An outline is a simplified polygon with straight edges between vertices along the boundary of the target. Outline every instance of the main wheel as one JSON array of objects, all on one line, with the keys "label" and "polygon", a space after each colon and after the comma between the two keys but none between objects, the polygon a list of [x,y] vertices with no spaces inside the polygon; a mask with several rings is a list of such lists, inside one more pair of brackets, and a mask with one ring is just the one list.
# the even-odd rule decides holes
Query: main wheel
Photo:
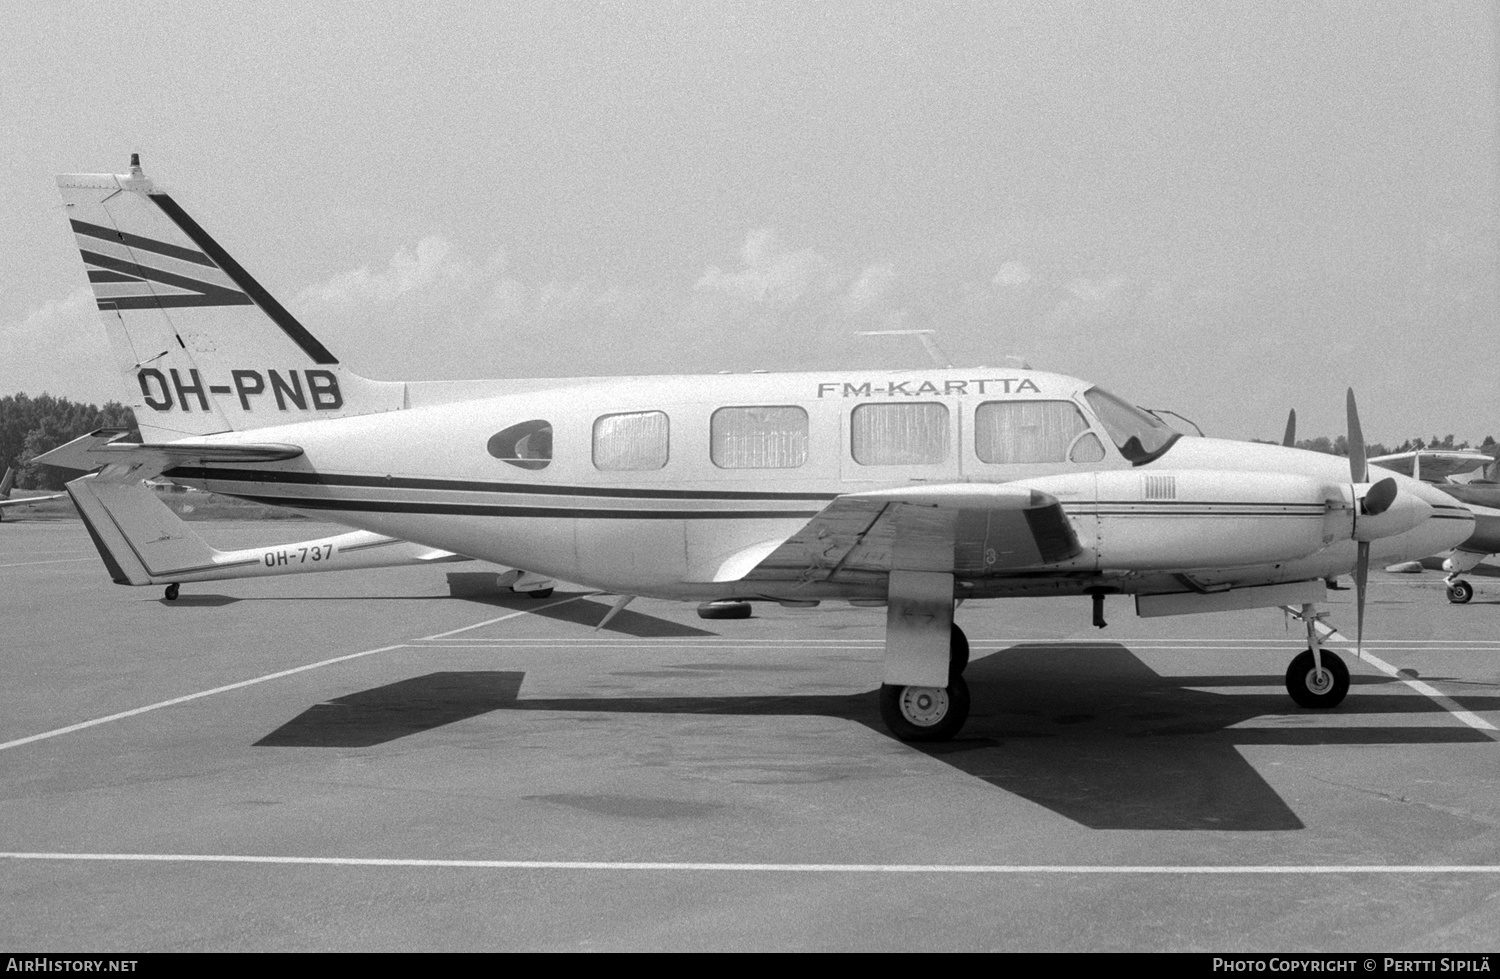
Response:
[{"label": "main wheel", "polygon": [[552,596],[555,590],[551,587],[537,589],[523,593],[534,599],[544,599]]},{"label": "main wheel", "polygon": [[1448,585],[1446,590],[1448,601],[1454,604],[1466,604],[1472,599],[1474,592],[1473,587],[1469,582],[1462,580],[1455,580]]},{"label": "main wheel", "polygon": [[962,676],[969,662],[970,654],[969,644],[966,635],[960,627],[955,624],[951,626],[950,639],[950,679]]},{"label": "main wheel", "polygon": [[953,676],[946,688],[907,686],[883,684],[880,691],[880,710],[883,721],[894,736],[907,742],[936,742],[952,739],[965,724],[970,710],[970,695],[962,676]]},{"label": "main wheel", "polygon": [[1323,668],[1321,672],[1315,671],[1312,650],[1308,648],[1294,658],[1286,672],[1286,686],[1289,694],[1298,705],[1306,708],[1323,709],[1335,707],[1346,697],[1350,683],[1350,675],[1347,667],[1339,657],[1327,650],[1322,650],[1320,657]]},{"label": "main wheel", "polygon": [[179,584],[174,582],[166,586],[164,596],[167,601],[174,601],[178,598],[180,589]]}]

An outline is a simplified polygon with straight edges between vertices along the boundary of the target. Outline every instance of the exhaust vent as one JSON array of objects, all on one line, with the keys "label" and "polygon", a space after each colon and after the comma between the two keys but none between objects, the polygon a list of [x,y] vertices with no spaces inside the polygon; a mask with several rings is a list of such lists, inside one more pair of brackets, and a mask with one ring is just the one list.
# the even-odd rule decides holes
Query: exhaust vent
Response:
[{"label": "exhaust vent", "polygon": [[1176,500],[1176,477],[1172,475],[1143,475],[1143,494],[1145,500]]}]

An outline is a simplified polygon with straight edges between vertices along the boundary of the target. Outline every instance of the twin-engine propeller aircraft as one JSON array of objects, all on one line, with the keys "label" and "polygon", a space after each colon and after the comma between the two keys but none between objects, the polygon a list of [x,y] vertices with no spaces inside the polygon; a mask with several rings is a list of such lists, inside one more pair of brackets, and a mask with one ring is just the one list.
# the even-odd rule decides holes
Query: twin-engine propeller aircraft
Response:
[{"label": "twin-engine propeller aircraft", "polygon": [[[1144,616],[1276,606],[1296,606],[1307,623],[1309,648],[1293,660],[1286,687],[1303,706],[1331,707],[1348,692],[1348,669],[1319,645],[1313,604],[1325,598],[1323,578],[1355,568],[1361,623],[1368,562],[1405,560],[1450,548],[1469,536],[1474,517],[1449,497],[1418,481],[1339,458],[1281,447],[1185,436],[1097,386],[1067,376],[1021,369],[849,372],[408,383],[371,381],[352,373],[133,162],[129,173],[63,175],[58,182],[145,444],[87,435],[43,460],[100,470],[99,480],[140,479],[158,470],[179,483],[326,516],[351,526],[617,593],[688,601],[747,600],[806,606],[832,599],[887,607],[881,711],[893,734],[908,740],[951,739],[968,717],[967,640],[952,620],[957,601],[1000,597],[1089,595],[1100,626],[1105,595],[1130,593]],[[1351,444],[1363,445],[1350,395]]]},{"label": "twin-engine propeller aircraft", "polygon": [[63,498],[65,494],[57,494],[11,498],[15,477],[14,468],[8,467],[0,481],[0,520],[4,519],[5,508],[10,507],[31,506],[49,501]]}]

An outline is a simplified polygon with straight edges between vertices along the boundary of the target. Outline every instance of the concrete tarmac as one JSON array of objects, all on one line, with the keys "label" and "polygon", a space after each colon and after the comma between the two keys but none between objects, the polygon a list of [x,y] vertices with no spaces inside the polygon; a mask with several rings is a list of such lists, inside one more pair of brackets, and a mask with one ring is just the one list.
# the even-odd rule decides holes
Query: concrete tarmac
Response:
[{"label": "concrete tarmac", "polygon": [[[0,616],[6,637],[0,688],[0,948],[20,951],[325,950],[913,950],[1496,951],[1500,938],[1500,582],[1479,578],[1471,605],[1448,605],[1438,575],[1374,574],[1366,627],[1368,660],[1345,656],[1355,679],[1348,700],[1332,712],[1302,711],[1286,695],[1282,676],[1304,639],[1276,610],[1137,620],[1129,599],[1108,599],[1105,630],[1092,629],[1087,599],[966,603],[956,617],[971,638],[973,716],[956,742],[924,748],[893,741],[877,718],[884,610],[759,606],[751,620],[701,621],[691,606],[640,599],[596,632],[613,598],[562,587],[545,601],[495,591],[487,565],[462,564],[184,585],[181,599],[110,583],[80,523],[21,519],[0,524]],[[223,547],[338,533],[326,524],[260,522],[197,526]],[[1331,592],[1329,623],[1353,636],[1353,591]]]}]

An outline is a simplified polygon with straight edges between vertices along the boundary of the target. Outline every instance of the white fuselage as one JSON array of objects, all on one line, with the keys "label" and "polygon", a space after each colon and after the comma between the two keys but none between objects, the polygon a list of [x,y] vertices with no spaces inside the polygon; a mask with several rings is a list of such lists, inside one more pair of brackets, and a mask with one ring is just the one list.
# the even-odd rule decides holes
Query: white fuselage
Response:
[{"label": "white fuselage", "polygon": [[[297,444],[304,454],[288,462],[190,467],[169,471],[172,479],[214,491],[316,513],[348,525],[610,591],[669,598],[884,598],[883,584],[866,576],[721,580],[738,555],[760,553],[792,535],[839,495],[899,486],[1004,483],[1032,487],[1058,498],[1083,550],[1060,564],[961,575],[971,597],[1080,593],[1093,589],[1140,593],[1315,579],[1349,571],[1356,557],[1351,533],[1356,496],[1346,459],[1272,445],[1192,437],[1179,437],[1149,459],[1127,459],[1118,436],[1087,397],[1088,383],[1044,372],[951,369],[891,374],[845,372],[527,382],[523,392],[212,436],[212,441]],[[1432,508],[1431,518],[1372,542],[1372,559],[1380,563],[1422,557],[1453,547],[1469,535],[1473,518],[1451,498],[1407,477],[1378,470],[1371,479],[1392,475],[1401,493]]]}]

